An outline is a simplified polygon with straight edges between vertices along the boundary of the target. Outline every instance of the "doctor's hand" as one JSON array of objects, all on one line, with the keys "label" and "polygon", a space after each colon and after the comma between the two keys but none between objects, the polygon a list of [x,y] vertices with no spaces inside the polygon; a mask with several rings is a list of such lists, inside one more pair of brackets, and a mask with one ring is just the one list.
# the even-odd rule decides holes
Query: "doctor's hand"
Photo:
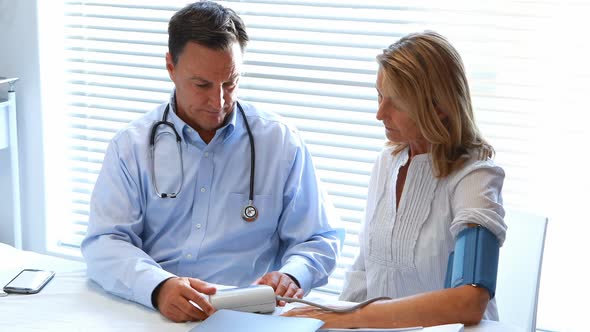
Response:
[{"label": "doctor's hand", "polygon": [[[181,322],[203,320],[215,312],[215,310],[208,300],[207,295],[212,295],[216,293],[216,288],[203,281],[194,278],[182,277],[174,277],[165,281],[161,284],[157,294],[156,304],[159,311],[167,318],[175,322]],[[190,301],[194,302],[198,307],[194,306]]]},{"label": "doctor's hand", "polygon": [[[271,286],[275,290],[275,294],[278,296],[285,297],[302,298],[304,294],[304,290],[299,287],[295,281],[289,275],[276,271],[270,272],[264,275],[255,281],[254,284]],[[284,306],[286,303],[283,301],[278,301],[278,306]]]}]

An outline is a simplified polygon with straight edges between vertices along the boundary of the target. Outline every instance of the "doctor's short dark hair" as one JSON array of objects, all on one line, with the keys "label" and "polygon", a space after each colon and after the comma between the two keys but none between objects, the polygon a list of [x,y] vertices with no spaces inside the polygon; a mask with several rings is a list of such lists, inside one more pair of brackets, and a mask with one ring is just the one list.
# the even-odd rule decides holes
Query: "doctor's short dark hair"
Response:
[{"label": "doctor's short dark hair", "polygon": [[231,48],[234,42],[238,42],[243,53],[249,39],[243,21],[232,9],[226,8],[214,2],[207,1],[191,3],[174,14],[170,20],[168,28],[168,47],[174,64],[176,64],[180,55],[188,42],[194,42],[211,49],[216,50],[227,50]]}]

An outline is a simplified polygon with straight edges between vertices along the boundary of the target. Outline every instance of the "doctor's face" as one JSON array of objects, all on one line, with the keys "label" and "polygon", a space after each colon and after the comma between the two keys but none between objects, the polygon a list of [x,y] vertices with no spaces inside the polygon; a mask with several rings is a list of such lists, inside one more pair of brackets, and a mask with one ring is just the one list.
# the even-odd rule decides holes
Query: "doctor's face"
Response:
[{"label": "doctor's face", "polygon": [[202,139],[207,143],[213,138],[217,129],[222,127],[227,116],[232,112],[237,93],[237,86],[240,76],[242,61],[242,53],[238,42],[234,43],[229,50],[213,50],[193,42],[188,42],[180,55],[176,64],[173,63],[171,54],[167,53],[166,58],[166,65],[171,79],[174,83],[176,88],[176,99],[178,116],[199,133]]}]

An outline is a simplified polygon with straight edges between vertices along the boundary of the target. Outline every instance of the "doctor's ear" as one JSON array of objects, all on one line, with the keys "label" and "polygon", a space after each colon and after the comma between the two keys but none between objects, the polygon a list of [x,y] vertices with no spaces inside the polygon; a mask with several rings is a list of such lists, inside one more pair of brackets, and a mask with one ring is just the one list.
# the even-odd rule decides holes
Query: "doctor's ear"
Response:
[{"label": "doctor's ear", "polygon": [[175,66],[174,64],[172,55],[168,52],[166,54],[166,68],[169,74],[171,80],[174,81],[174,74]]}]

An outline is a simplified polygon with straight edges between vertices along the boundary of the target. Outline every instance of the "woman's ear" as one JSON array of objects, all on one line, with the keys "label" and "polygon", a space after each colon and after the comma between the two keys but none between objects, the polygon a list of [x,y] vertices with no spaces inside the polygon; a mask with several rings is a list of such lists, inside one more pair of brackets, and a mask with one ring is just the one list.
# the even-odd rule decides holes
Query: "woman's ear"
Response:
[{"label": "woman's ear", "polygon": [[435,106],[435,110],[438,117],[443,123],[447,118],[448,117],[447,114],[440,110],[440,108]]},{"label": "woman's ear", "polygon": [[437,101],[433,99],[432,101],[432,105],[438,117],[441,122],[445,122],[445,120],[448,117],[446,113],[441,110],[439,106]]}]

